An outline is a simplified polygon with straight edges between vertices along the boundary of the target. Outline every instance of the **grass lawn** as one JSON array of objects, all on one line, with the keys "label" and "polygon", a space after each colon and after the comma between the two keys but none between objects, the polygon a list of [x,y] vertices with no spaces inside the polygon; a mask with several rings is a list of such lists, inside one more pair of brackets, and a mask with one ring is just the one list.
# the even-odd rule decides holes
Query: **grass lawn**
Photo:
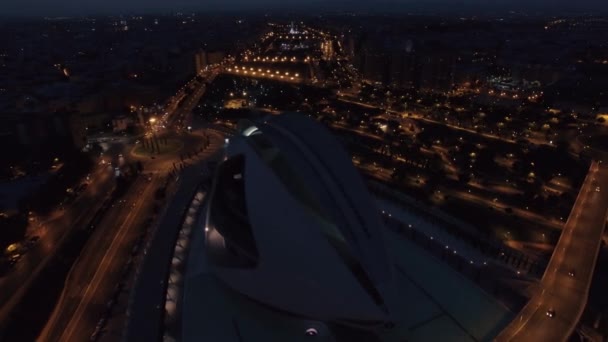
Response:
[{"label": "grass lawn", "polygon": [[181,141],[174,139],[168,138],[166,145],[163,139],[158,139],[158,151],[155,146],[153,150],[150,145],[146,145],[146,147],[141,143],[136,146],[133,150],[133,154],[141,157],[145,157],[155,155],[169,154],[174,153],[182,149],[183,145]]}]

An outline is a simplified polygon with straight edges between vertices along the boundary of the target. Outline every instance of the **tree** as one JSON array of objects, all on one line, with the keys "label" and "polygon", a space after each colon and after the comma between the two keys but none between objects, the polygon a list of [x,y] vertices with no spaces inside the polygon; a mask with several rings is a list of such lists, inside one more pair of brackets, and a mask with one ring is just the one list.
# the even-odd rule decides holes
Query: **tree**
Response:
[{"label": "tree", "polygon": [[470,173],[466,172],[462,172],[458,174],[458,180],[461,184],[465,185],[466,184],[471,180],[471,176]]},{"label": "tree", "polygon": [[8,245],[24,238],[25,236],[27,225],[27,216],[24,214],[20,214],[16,215],[13,215],[9,217],[0,217],[0,227],[2,227],[2,234],[0,234],[0,249],[4,250]]}]

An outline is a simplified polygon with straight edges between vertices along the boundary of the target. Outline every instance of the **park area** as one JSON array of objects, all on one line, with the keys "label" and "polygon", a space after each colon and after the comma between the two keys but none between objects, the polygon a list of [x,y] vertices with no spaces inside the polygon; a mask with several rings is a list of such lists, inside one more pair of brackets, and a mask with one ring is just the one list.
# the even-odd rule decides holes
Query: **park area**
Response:
[{"label": "park area", "polygon": [[160,138],[152,137],[154,138],[144,139],[133,149],[133,154],[139,157],[147,157],[157,155],[171,154],[180,151],[184,146],[182,142],[176,139],[172,138]]}]

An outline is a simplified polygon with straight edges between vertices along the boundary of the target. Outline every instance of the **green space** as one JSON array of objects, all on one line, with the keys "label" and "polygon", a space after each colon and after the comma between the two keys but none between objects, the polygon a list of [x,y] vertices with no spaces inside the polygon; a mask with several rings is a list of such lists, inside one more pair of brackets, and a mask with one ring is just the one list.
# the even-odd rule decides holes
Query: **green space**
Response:
[{"label": "green space", "polygon": [[183,148],[183,143],[177,139],[171,138],[157,138],[156,140],[152,139],[148,139],[140,143],[133,149],[132,153],[137,156],[142,157],[146,157],[173,153],[177,152]]}]

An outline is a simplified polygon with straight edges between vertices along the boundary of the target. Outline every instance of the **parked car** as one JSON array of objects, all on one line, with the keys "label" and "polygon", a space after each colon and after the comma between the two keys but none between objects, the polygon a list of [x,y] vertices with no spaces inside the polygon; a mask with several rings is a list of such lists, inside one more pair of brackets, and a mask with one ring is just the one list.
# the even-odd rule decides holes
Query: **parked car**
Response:
[{"label": "parked car", "polygon": [[39,236],[32,236],[34,237],[30,237],[26,242],[26,245],[29,247],[34,246],[32,245],[36,244],[39,239]]}]

